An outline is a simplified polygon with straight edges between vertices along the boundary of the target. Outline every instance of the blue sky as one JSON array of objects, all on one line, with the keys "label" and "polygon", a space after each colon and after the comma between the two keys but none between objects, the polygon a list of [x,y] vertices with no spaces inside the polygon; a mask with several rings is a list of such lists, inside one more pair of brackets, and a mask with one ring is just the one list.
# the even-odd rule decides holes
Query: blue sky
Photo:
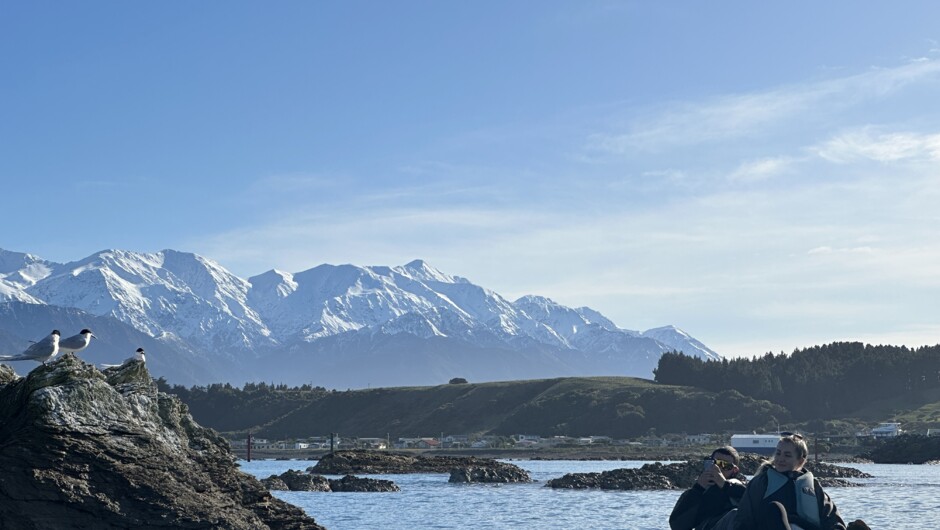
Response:
[{"label": "blue sky", "polygon": [[570,306],[591,306],[629,330],[676,324],[724,355],[754,355],[843,340],[916,346],[940,342],[940,4],[927,1],[881,4],[851,1],[793,2],[770,6],[752,2],[377,2],[7,2],[0,4],[0,173],[3,190],[1,247],[67,263],[108,247],[147,252],[170,248],[206,255],[244,278],[275,268],[298,273],[319,264],[398,265],[417,258],[512,298],[540,294]]}]

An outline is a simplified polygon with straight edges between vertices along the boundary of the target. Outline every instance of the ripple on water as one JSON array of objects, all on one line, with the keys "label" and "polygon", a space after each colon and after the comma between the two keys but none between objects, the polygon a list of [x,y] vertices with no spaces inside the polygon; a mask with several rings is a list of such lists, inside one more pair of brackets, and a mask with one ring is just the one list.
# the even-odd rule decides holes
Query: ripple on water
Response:
[{"label": "ripple on water", "polygon": [[[372,527],[384,530],[446,529],[504,529],[511,528],[621,530],[662,530],[668,528],[668,517],[681,491],[630,492],[555,490],[543,486],[546,480],[575,472],[595,472],[622,467],[638,467],[645,462],[555,461],[513,461],[540,482],[530,484],[482,485],[449,484],[447,474],[363,475],[368,477],[391,479],[403,490],[397,493],[352,493],[274,492],[277,496],[304,509],[330,530],[359,530]],[[886,466],[869,464],[856,466],[876,477],[861,487],[827,489],[846,521],[862,518],[873,528],[900,530],[931,530],[940,519],[937,497],[940,481],[940,466]],[[304,470],[315,462],[295,461],[242,462],[242,469],[261,478],[291,469]]]}]

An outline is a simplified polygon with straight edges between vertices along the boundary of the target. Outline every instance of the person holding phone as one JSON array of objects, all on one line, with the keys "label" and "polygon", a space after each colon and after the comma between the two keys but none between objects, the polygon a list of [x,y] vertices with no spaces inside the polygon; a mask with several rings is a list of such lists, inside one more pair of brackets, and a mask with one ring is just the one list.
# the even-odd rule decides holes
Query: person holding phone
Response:
[{"label": "person holding phone", "polygon": [[725,446],[714,450],[709,458],[704,460],[702,472],[694,485],[680,496],[670,516],[669,521],[671,530],[727,530],[731,528],[737,507],[746,489],[745,477],[739,473],[739,455],[733,447]]}]

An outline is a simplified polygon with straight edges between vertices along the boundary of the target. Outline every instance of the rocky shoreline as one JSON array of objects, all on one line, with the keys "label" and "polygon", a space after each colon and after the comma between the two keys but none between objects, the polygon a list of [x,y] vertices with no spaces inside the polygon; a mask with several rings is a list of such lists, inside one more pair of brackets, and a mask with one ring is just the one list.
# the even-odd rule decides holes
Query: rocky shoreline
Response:
[{"label": "rocky shoreline", "polygon": [[67,528],[153,528],[259,530],[320,530],[324,529],[300,509],[274,497],[258,480],[238,469],[227,442],[214,431],[196,424],[179,398],[159,392],[143,362],[136,361],[102,372],[69,353],[20,377],[7,366],[0,365],[0,499],[0,527],[13,529],[56,530]]}]

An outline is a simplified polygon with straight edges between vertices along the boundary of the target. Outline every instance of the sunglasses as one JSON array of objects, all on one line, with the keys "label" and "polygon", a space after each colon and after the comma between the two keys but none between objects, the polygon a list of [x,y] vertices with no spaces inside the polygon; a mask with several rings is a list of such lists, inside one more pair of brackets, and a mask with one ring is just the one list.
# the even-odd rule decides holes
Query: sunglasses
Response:
[{"label": "sunglasses", "polygon": [[802,440],[804,439],[803,435],[796,433],[785,431],[779,434],[783,437],[791,437],[798,440]]},{"label": "sunglasses", "polygon": [[723,470],[732,468],[734,466],[732,463],[721,460],[714,460],[714,464],[718,467]]}]

